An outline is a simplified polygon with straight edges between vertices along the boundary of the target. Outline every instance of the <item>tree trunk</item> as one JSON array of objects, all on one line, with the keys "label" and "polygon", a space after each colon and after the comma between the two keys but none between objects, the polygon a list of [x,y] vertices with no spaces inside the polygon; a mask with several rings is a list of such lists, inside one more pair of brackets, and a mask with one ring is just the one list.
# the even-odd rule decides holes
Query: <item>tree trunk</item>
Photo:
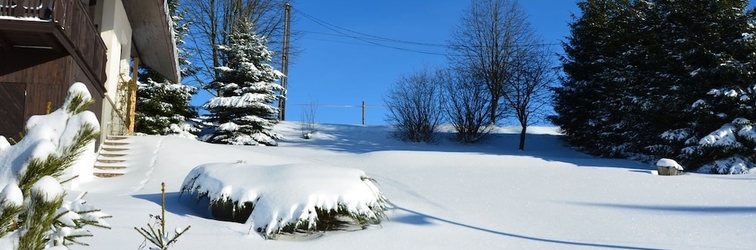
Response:
[{"label": "tree trunk", "polygon": [[525,143],[526,133],[527,126],[522,126],[522,128],[520,136],[519,147],[518,149],[520,150],[524,150]]},{"label": "tree trunk", "polygon": [[[491,104],[490,123],[491,125],[495,125],[497,120],[497,113],[499,98],[497,97],[492,97]],[[494,96],[493,94],[492,92],[492,96]]]}]

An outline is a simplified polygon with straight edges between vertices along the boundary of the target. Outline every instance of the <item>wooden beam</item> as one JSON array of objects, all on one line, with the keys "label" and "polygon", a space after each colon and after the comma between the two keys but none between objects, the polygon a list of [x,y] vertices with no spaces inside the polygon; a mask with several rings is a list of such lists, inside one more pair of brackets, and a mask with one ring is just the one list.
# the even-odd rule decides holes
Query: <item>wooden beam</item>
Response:
[{"label": "wooden beam", "polygon": [[51,49],[56,52],[63,52],[64,48],[58,43],[54,34],[46,33],[37,33],[41,40],[45,41],[46,44],[50,45]]},{"label": "wooden beam", "polygon": [[134,57],[134,61],[132,67],[133,72],[131,81],[129,81],[129,89],[128,112],[128,122],[127,120],[128,126],[128,132],[130,135],[134,135],[135,125],[135,111],[136,101],[137,87],[138,70],[140,62],[139,57]]}]

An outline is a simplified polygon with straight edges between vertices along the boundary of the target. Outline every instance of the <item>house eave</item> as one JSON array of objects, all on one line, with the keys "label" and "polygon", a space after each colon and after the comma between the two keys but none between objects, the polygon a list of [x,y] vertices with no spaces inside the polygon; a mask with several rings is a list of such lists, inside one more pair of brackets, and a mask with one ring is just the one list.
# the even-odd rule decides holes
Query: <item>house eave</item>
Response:
[{"label": "house eave", "polygon": [[132,29],[132,39],[136,48],[136,52],[141,62],[164,76],[169,80],[178,83],[180,79],[177,50],[173,30],[173,25],[166,0],[122,0],[127,15]]}]

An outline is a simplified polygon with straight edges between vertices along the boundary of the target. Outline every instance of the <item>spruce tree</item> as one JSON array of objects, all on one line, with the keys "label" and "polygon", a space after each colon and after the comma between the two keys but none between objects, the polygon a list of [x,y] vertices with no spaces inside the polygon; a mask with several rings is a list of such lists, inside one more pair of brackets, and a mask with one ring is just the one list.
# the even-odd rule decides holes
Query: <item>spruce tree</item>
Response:
[{"label": "spruce tree", "polygon": [[624,141],[622,130],[626,125],[622,122],[623,114],[616,111],[623,109],[624,88],[628,83],[622,53],[628,50],[626,40],[631,38],[629,25],[618,21],[626,18],[632,11],[630,1],[602,0],[579,1],[578,6],[583,14],[579,17],[572,16],[574,20],[570,25],[571,34],[563,44],[565,53],[561,58],[564,74],[561,87],[555,89],[554,106],[557,115],[549,118],[552,122],[560,127],[567,142],[589,153],[611,157],[621,156]]},{"label": "spruce tree", "polygon": [[[191,96],[196,94],[196,88],[178,83],[172,82],[148,67],[142,66],[139,76],[139,82],[137,92],[136,119],[135,130],[140,133],[164,135],[177,134],[188,136],[188,133],[195,134],[199,132],[198,128],[188,124],[187,120],[198,117],[197,109],[190,104]],[[188,33],[191,22],[183,18],[188,11],[178,9],[179,0],[170,0],[169,9],[172,17],[175,39],[178,52],[178,61],[182,78],[193,75],[197,71],[187,59],[192,55],[185,46],[184,38]]]},{"label": "spruce tree", "polygon": [[[756,13],[753,9],[746,11],[748,1],[694,1],[683,6],[678,5],[679,10],[671,11],[671,6],[666,9],[669,13],[666,17],[669,21],[664,27],[668,33],[678,33],[684,36],[676,40],[674,44],[669,44],[670,50],[677,49],[677,53],[667,53],[683,62],[670,70],[680,71],[680,96],[676,99],[680,106],[684,107],[681,117],[686,118],[664,133],[663,138],[667,141],[658,147],[670,157],[677,157],[690,170],[700,169],[701,172],[726,174],[747,172],[749,168],[754,167],[754,139],[751,134],[751,123],[756,117],[754,110],[754,85],[756,81],[756,42],[754,38],[755,31]],[[695,23],[690,29],[683,29],[681,23]],[[730,136],[720,138],[723,134]]]},{"label": "spruce tree", "polygon": [[[562,87],[556,89],[555,104],[557,115],[551,119],[564,130],[567,141],[591,153],[607,156],[655,158],[662,157],[678,158],[686,147],[697,143],[700,138],[736,118],[729,115],[719,118],[701,113],[690,105],[707,98],[708,91],[728,86],[746,88],[753,80],[754,45],[743,41],[753,33],[753,11],[746,12],[747,1],[739,0],[710,1],[706,0],[681,1],[663,0],[630,1],[626,0],[589,0],[578,3],[584,13],[571,24],[572,34],[566,43],[563,64],[566,77]],[[703,164],[686,156],[681,163],[693,166]],[[603,10],[602,6],[623,6]]]},{"label": "spruce tree", "polygon": [[208,142],[241,145],[277,145],[276,140],[281,137],[270,130],[278,121],[278,108],[271,104],[283,98],[279,93],[285,89],[275,82],[282,78],[283,74],[268,64],[272,57],[272,52],[268,50],[265,44],[265,38],[257,36],[251,23],[247,21],[243,23],[227,37],[228,44],[219,46],[225,66],[217,67],[221,75],[207,87],[219,94],[207,102],[202,106],[210,112],[205,122],[212,124],[212,133],[205,135],[200,139]]}]

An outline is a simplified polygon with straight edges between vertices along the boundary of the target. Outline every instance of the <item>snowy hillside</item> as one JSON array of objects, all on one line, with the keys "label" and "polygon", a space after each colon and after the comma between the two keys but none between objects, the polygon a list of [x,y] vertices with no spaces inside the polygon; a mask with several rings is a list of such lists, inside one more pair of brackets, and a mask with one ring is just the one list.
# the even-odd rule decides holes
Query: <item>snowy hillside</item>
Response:
[{"label": "snowy hillside", "polygon": [[[167,227],[192,226],[179,240],[174,249],[584,249],[589,248],[630,249],[752,249],[756,244],[756,175],[725,176],[692,174],[668,177],[655,175],[651,165],[625,160],[599,159],[576,152],[562,146],[553,128],[532,128],[524,151],[516,151],[518,129],[503,129],[480,145],[460,145],[441,138],[436,144],[417,144],[400,142],[390,139],[387,126],[318,125],[319,132],[310,140],[300,139],[299,123],[285,122],[276,126],[275,132],[285,136],[278,147],[259,147],[214,145],[181,138],[148,136],[130,138],[128,171],[124,176],[104,179],[98,178],[83,184],[69,195],[88,190],[87,200],[114,217],[107,222],[114,228],[93,230],[94,238],[85,240],[92,245],[73,249],[137,249],[143,240],[133,227],[145,227],[152,215],[160,214],[160,182],[167,184]],[[271,164],[314,164],[359,169],[378,181],[381,192],[397,206],[386,212],[388,220],[360,232],[328,232],[322,237],[308,241],[266,240],[254,233],[249,234],[249,225],[211,220],[204,206],[186,197],[178,198],[182,181],[195,166],[208,163],[232,163],[238,162]]]}]

